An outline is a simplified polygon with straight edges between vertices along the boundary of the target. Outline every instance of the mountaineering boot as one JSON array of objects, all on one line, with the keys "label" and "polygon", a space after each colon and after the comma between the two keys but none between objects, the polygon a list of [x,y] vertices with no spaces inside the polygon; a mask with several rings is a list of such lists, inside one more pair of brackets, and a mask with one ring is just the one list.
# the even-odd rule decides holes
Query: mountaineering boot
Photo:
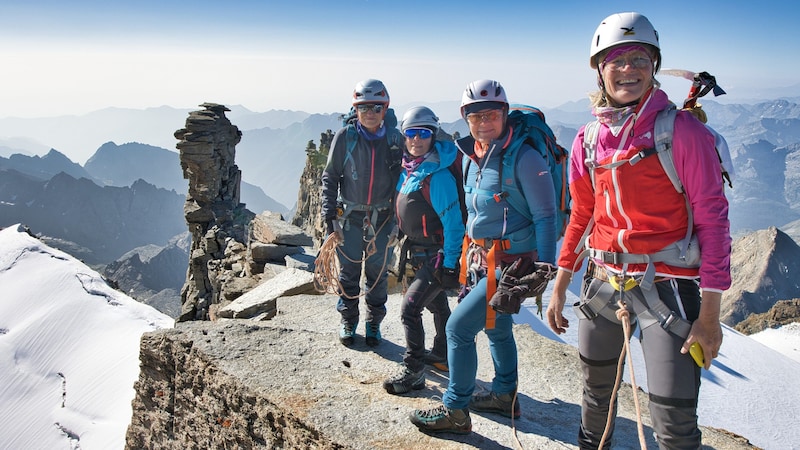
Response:
[{"label": "mountaineering boot", "polygon": [[443,405],[438,406],[438,407],[426,410],[414,410],[409,417],[411,422],[418,427],[419,430],[426,433],[433,433],[446,432],[460,434],[469,434],[471,431],[471,420],[468,409],[450,409]]},{"label": "mountaineering boot", "polygon": [[383,386],[388,393],[397,395],[409,392],[413,389],[418,390],[425,388],[425,378],[423,370],[417,371],[413,371],[404,364],[400,366],[404,369],[398,374],[385,380]]},{"label": "mountaineering boot", "polygon": [[366,322],[365,336],[366,344],[369,346],[374,347],[380,344],[381,340],[380,323]]},{"label": "mountaineering boot", "polygon": [[354,339],[357,323],[351,324],[342,321],[339,335],[340,341],[342,344],[349,347],[354,344]]},{"label": "mountaineering boot", "polygon": [[515,397],[516,391],[510,393],[498,395],[494,391],[484,395],[474,394],[470,400],[469,409],[480,412],[491,412],[498,413],[506,417],[512,418],[512,404],[513,406],[513,418],[518,419],[521,415],[521,409],[517,398],[515,402]]},{"label": "mountaineering boot", "polygon": [[446,356],[442,356],[435,354],[431,351],[426,350],[423,357],[425,364],[429,365],[440,371],[449,372],[448,360]]}]

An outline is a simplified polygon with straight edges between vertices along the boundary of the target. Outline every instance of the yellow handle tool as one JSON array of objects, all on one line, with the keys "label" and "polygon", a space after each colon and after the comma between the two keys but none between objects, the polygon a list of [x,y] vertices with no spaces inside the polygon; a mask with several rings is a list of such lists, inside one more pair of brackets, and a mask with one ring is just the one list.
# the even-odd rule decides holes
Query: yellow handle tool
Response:
[{"label": "yellow handle tool", "polygon": [[691,356],[699,367],[704,367],[704,355],[703,350],[699,343],[695,342],[690,346],[689,352]]}]

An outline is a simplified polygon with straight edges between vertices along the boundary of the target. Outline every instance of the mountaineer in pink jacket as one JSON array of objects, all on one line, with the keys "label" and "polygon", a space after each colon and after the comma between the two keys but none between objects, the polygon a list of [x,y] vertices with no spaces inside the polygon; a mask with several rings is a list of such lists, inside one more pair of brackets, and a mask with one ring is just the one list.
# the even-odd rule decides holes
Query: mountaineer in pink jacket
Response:
[{"label": "mountaineer in pink jacket", "polygon": [[[708,370],[720,347],[723,337],[719,320],[721,293],[730,286],[730,241],[728,212],[713,135],[692,114],[680,110],[675,117],[672,153],[675,170],[685,189],[685,195],[677,191],[654,150],[656,115],[672,105],[654,77],[661,64],[658,35],[647,18],[635,12],[610,15],[598,26],[591,43],[590,66],[597,71],[599,90],[591,98],[597,120],[580,130],[571,148],[570,191],[574,203],[558,261],[559,270],[547,311],[549,326],[560,335],[569,325],[562,313],[570,280],[586,255],[588,264],[580,302],[573,307],[579,320],[579,347],[584,385],[578,441],[580,448],[610,447],[614,421],[606,431],[608,410],[616,411],[610,401],[625,336],[617,311],[624,308],[640,331],[645,360],[653,428],[660,448],[695,449],[702,447],[696,412],[700,382],[700,363]],[[702,358],[697,365],[688,352],[694,342],[702,346]]]}]

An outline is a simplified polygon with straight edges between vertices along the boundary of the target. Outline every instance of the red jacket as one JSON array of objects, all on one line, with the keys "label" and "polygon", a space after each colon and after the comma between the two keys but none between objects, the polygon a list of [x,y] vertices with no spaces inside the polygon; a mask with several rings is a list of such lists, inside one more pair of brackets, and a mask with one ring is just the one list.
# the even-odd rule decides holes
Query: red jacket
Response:
[{"label": "red jacket", "polygon": [[[581,128],[573,143],[570,159],[570,190],[573,200],[571,219],[564,238],[558,263],[562,269],[572,271],[582,246],[580,241],[592,216],[595,222],[589,240],[590,248],[619,253],[651,254],[685,237],[688,221],[684,197],[676,191],[655,155],[643,159],[635,165],[623,164],[611,169],[595,168],[595,189],[585,162],[586,156],[583,146],[584,128]],[[728,217],[728,204],[720,174],[720,165],[714,146],[714,138],[704,125],[687,112],[679,112],[676,118],[673,142],[673,156],[677,172],[690,201],[693,214],[694,234],[698,237],[702,262],[699,269],[680,268],[660,263],[656,264],[656,275],[699,279],[702,288],[721,291],[730,287],[730,260],[731,242]],[[596,160],[600,164],[627,159],[642,149],[654,147],[654,124],[657,113],[670,105],[665,92],[656,89],[644,100],[638,115],[629,117],[616,137],[606,125],[599,126]],[[628,274],[635,275],[643,272],[646,265],[630,265],[625,268]],[[621,271],[623,266],[605,264],[612,270]]]}]

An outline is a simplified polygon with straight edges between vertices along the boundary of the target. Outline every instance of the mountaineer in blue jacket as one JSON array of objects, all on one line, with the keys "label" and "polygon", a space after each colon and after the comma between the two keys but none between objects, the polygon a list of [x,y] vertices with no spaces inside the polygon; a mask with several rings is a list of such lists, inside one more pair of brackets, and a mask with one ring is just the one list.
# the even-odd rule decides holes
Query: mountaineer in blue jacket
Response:
[{"label": "mountaineer in blue jacket", "polygon": [[[400,277],[413,273],[413,279],[404,294],[401,310],[401,316],[406,338],[406,349],[399,373],[384,382],[384,388],[391,394],[402,394],[425,386],[424,368],[427,363],[442,371],[448,370],[445,325],[451,313],[445,289],[458,289],[458,266],[465,229],[459,192],[460,172],[453,173],[449,167],[460,168],[460,154],[453,142],[435,139],[439,129],[439,119],[430,108],[420,106],[408,110],[400,123],[405,139],[405,151],[403,157],[403,170],[398,181],[395,208],[399,229],[405,237],[400,256]],[[425,351],[425,337],[421,315],[425,308],[433,312],[436,336],[430,353]]]},{"label": "mountaineer in blue jacket", "polygon": [[[506,281],[506,268],[526,267],[511,277],[518,280],[537,273],[536,266],[551,266],[555,261],[556,229],[556,207],[554,186],[547,162],[520,134],[521,127],[509,120],[509,104],[503,87],[495,80],[479,80],[469,84],[462,97],[461,112],[470,129],[470,135],[457,141],[458,148],[465,154],[464,186],[468,215],[466,229],[469,240],[462,257],[462,279],[470,289],[452,313],[446,326],[450,375],[448,387],[442,396],[442,404],[432,409],[414,410],[410,415],[410,421],[425,433],[446,432],[464,434],[471,433],[470,410],[496,413],[509,417],[520,418],[521,412],[516,396],[517,384],[517,349],[512,330],[514,310],[496,309],[490,306]],[[480,330],[485,330],[495,370],[491,392],[474,394],[478,360],[475,338]],[[525,213],[517,211],[508,200],[510,184],[516,184],[524,197]],[[513,157],[514,164],[503,169],[503,159]],[[525,295],[516,298],[521,303]]]}]

